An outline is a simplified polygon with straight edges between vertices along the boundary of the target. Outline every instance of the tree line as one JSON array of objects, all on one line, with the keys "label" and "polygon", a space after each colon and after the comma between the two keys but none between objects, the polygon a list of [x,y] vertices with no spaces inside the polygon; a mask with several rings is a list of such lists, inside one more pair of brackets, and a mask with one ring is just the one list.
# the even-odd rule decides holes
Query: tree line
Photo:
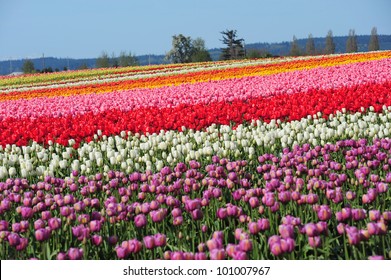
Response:
[{"label": "tree line", "polygon": [[[290,55],[293,56],[307,55],[328,54],[335,54],[335,44],[333,38],[333,34],[331,30],[329,30],[326,36],[325,45],[323,49],[316,49],[313,36],[309,33],[305,48],[305,50],[301,50],[294,35],[291,44]],[[350,29],[348,35],[346,43],[346,53],[358,52],[357,36],[354,29]],[[376,51],[380,49],[379,41],[376,27],[372,27],[371,33],[368,45],[368,51]]]},{"label": "tree line", "polygon": [[[172,47],[166,54],[165,61],[169,63],[179,63],[202,62],[211,61],[212,59],[210,54],[206,48],[205,41],[201,38],[192,39],[190,36],[185,36],[182,34],[172,35]],[[221,50],[219,60],[245,59],[246,58],[252,59],[259,58],[272,57],[271,53],[256,49],[246,49],[244,43],[244,39],[238,37],[237,30],[227,30],[220,32],[222,38],[220,40],[224,46]],[[300,48],[295,35],[290,45],[290,56],[329,54],[335,53],[335,45],[331,29],[327,34],[325,40],[325,44],[323,48],[316,48],[313,36],[309,34],[306,42],[305,49]],[[123,51],[117,56],[113,53],[110,57],[106,51],[97,58],[95,68],[119,67],[136,66],[140,64],[136,56],[130,52]],[[357,36],[354,29],[350,29],[348,34],[348,38],[346,42],[346,53],[358,52]],[[35,69],[32,61],[27,59],[24,62],[22,69],[24,73],[48,72],[61,71],[58,69],[54,70],[50,67],[39,70]],[[370,39],[368,45],[368,51],[375,51],[380,49],[377,28],[373,27],[371,31]],[[78,69],[88,69],[86,64],[82,64]],[[65,66],[63,70],[68,70]]]}]

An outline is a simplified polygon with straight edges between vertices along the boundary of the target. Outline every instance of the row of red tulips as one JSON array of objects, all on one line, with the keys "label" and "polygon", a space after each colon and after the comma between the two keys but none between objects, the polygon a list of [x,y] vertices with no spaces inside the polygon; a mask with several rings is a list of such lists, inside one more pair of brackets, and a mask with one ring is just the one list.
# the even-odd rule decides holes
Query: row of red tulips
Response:
[{"label": "row of red tulips", "polygon": [[143,132],[158,132],[162,130],[180,130],[183,126],[197,130],[202,129],[214,123],[221,124],[240,123],[257,119],[268,121],[272,119],[296,120],[321,111],[326,116],[343,108],[349,111],[358,111],[362,107],[366,108],[373,106],[376,111],[381,111],[382,105],[391,106],[391,81],[386,81],[381,84],[372,83],[325,90],[319,90],[315,89],[304,92],[292,94],[287,94],[266,98],[255,98],[243,101],[221,102],[209,104],[182,105],[172,108],[147,108],[124,112],[114,108],[99,114],[88,113],[73,117],[42,117],[34,119],[28,118],[19,120],[13,119],[4,120],[0,122],[0,145],[12,144],[25,145],[33,140],[40,143],[46,143],[51,140],[66,146],[69,139],[75,139],[77,144],[85,140],[90,141],[99,128],[104,135],[117,134],[122,131]]}]

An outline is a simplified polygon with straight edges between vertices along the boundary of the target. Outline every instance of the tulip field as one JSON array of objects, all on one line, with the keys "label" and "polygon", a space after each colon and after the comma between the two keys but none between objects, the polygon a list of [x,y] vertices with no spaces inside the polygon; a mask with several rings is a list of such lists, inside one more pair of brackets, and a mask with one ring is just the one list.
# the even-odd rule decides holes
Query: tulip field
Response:
[{"label": "tulip field", "polygon": [[294,260],[356,260],[391,259],[391,51],[319,56],[295,57],[85,70],[0,78],[0,259],[141,260],[160,259],[225,260]]}]

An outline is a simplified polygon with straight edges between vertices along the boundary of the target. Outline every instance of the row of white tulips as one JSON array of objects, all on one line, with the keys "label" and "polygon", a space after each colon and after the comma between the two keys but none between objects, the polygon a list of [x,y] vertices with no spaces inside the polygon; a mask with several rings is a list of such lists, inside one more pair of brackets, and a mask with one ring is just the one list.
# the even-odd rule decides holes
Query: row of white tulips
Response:
[{"label": "row of white tulips", "polygon": [[285,122],[273,120],[269,123],[265,123],[258,120],[246,125],[240,125],[235,129],[225,125],[212,125],[204,131],[185,130],[181,132],[175,131],[162,131],[158,134],[152,134],[142,135],[123,132],[119,135],[113,136],[103,136],[99,130],[95,136],[95,140],[89,143],[84,143],[77,149],[72,148],[74,141],[70,139],[68,148],[49,141],[49,146],[45,147],[34,142],[29,146],[19,147],[15,145],[0,146],[0,181],[10,177],[21,177],[33,179],[41,179],[46,175],[67,177],[71,175],[72,170],[76,170],[85,175],[92,175],[100,172],[104,173],[113,169],[119,169],[129,173],[136,170],[141,171],[148,169],[153,170],[159,170],[166,165],[174,166],[179,162],[188,162],[193,159],[210,161],[213,155],[235,159],[241,159],[256,160],[258,154],[265,152],[278,152],[282,148],[307,143],[313,146],[336,142],[341,139],[378,138],[384,138],[389,136],[391,128],[391,107],[384,107],[382,113],[375,113],[372,108],[364,112],[348,113],[344,110],[328,117],[327,119],[321,117],[321,113],[297,121]]}]

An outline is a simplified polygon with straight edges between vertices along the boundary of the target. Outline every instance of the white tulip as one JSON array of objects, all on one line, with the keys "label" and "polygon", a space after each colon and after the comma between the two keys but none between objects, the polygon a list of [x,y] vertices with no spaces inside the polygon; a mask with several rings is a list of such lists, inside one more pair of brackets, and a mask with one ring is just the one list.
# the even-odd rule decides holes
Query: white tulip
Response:
[{"label": "white tulip", "polygon": [[11,175],[11,177],[16,175],[16,173],[17,173],[15,168],[14,167],[10,167],[8,173],[10,177]]}]

